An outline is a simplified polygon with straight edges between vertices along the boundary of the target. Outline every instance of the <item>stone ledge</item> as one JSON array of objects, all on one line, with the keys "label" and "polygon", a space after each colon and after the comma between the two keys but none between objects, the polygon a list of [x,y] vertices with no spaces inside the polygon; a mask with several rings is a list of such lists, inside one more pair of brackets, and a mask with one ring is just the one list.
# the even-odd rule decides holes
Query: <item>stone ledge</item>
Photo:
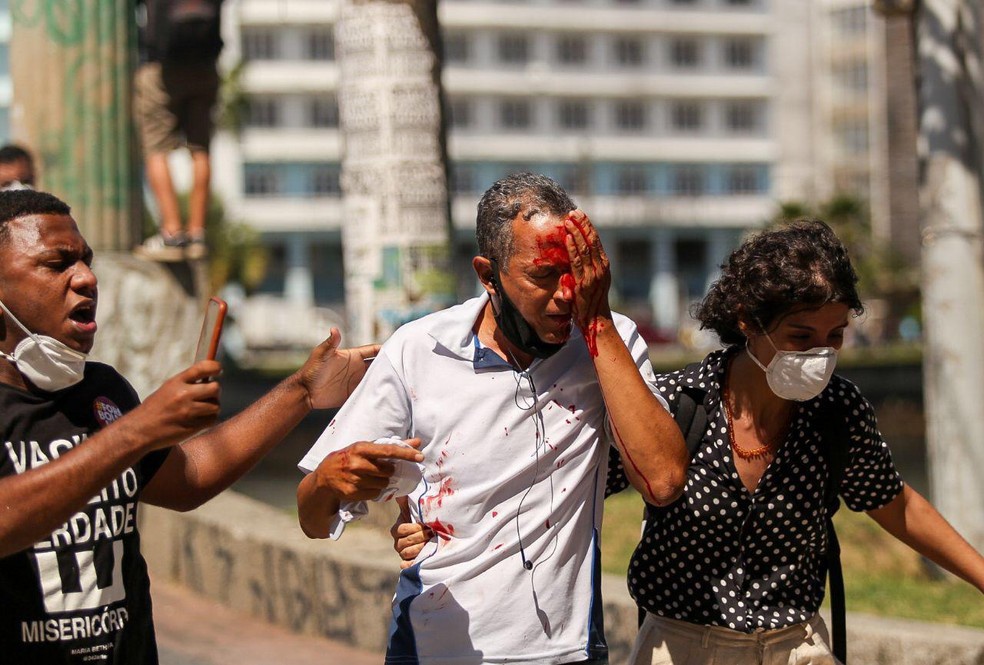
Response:
[{"label": "stone ledge", "polygon": [[[181,514],[141,505],[141,538],[143,551],[154,577],[175,581],[192,590],[264,620],[303,633],[330,638],[375,651],[384,651],[390,620],[390,605],[399,566],[388,537],[372,529],[352,528],[336,543],[306,539],[292,516],[229,490],[196,511]],[[851,665],[981,665],[984,661],[984,630],[851,614],[848,619]],[[635,634],[638,614],[621,577],[605,575],[603,581],[606,631],[613,665],[625,661]]]}]

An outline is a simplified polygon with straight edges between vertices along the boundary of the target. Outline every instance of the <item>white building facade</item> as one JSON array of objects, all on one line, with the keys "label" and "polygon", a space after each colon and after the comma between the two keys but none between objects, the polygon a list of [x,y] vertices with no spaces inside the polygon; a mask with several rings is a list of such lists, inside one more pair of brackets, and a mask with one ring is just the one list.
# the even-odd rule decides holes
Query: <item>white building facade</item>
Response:
[{"label": "white building facade", "polygon": [[[439,13],[444,39],[444,85],[450,120],[448,147],[457,262],[461,297],[475,290],[469,262],[474,252],[475,206],[482,192],[497,179],[516,170],[540,171],[562,182],[599,228],[613,267],[613,304],[637,320],[655,338],[672,338],[688,323],[687,306],[702,295],[723,259],[747,230],[757,228],[774,214],[778,200],[815,198],[824,187],[818,169],[818,122],[815,8],[802,0],[536,0],[518,1],[440,0]],[[241,134],[221,133],[214,145],[214,187],[224,199],[229,216],[258,228],[273,257],[263,290],[282,293],[295,302],[343,308],[342,215],[339,180],[343,141],[338,129],[333,29],[340,8],[332,0],[235,0],[227,4],[225,68],[243,62],[240,83],[248,103]]]}]

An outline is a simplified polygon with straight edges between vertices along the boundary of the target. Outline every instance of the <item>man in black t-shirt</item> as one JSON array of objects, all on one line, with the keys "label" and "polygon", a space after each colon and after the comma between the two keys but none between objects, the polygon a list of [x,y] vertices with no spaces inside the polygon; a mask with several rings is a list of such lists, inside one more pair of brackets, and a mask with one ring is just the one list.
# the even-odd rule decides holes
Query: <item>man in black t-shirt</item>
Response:
[{"label": "man in black t-shirt", "polygon": [[157,663],[147,571],[140,553],[136,514],[139,501],[179,510],[196,508],[236,480],[311,410],[340,405],[365,373],[365,359],[375,355],[375,345],[340,351],[338,330],[313,352],[303,367],[243,412],[208,431],[195,435],[217,419],[219,394],[217,361],[200,361],[167,381],[141,405],[127,381],[108,365],[85,361],[96,331],[97,280],[90,267],[93,255],[64,203],[47,193],[26,190],[0,193],[0,483],[0,663],[104,663],[142,665]]}]

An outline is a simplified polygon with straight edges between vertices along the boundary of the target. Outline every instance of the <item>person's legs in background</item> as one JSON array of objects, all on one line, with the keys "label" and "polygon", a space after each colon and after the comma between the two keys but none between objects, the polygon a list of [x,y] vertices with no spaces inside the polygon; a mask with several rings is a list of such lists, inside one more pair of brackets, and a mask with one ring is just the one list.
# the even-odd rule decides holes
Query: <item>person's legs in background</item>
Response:
[{"label": "person's legs in background", "polygon": [[188,259],[203,259],[207,253],[205,241],[205,231],[210,189],[210,158],[209,147],[214,130],[213,111],[217,100],[220,81],[215,65],[198,67],[180,77],[181,87],[187,95],[180,121],[192,159],[192,186],[189,197],[188,220]]},{"label": "person's legs in background", "polygon": [[160,217],[160,232],[149,238],[135,250],[139,255],[155,260],[174,261],[183,259],[186,240],[183,233],[179,206],[168,164],[168,155],[182,143],[178,131],[178,120],[171,108],[172,100],[164,84],[162,69],[160,63],[144,63],[137,68],[134,81],[134,114],[139,129],[147,181],[155,200]]},{"label": "person's legs in background", "polygon": [[193,259],[203,258],[206,254],[205,235],[205,227],[208,208],[210,185],[210,157],[208,151],[194,149],[191,153],[193,166],[193,177],[192,186],[189,198],[188,223],[188,234],[189,244],[187,248],[188,258]]},{"label": "person's legs in background", "polygon": [[[135,87],[135,105],[145,157],[146,178],[156,201],[160,217],[160,233],[150,238],[138,249],[138,253],[152,259],[163,260],[200,259],[206,257],[205,231],[210,189],[210,165],[209,146],[214,127],[212,112],[218,96],[219,78],[214,63],[163,67],[151,62],[138,68]],[[192,185],[188,202],[187,232],[183,231],[180,207],[169,167],[169,153],[185,144],[192,157]]]},{"label": "person's legs in background", "polygon": [[162,152],[147,154],[145,161],[145,170],[147,180],[156,201],[161,220],[161,230],[165,238],[179,238],[182,234],[182,225],[179,204],[169,169],[168,158],[168,153]]}]

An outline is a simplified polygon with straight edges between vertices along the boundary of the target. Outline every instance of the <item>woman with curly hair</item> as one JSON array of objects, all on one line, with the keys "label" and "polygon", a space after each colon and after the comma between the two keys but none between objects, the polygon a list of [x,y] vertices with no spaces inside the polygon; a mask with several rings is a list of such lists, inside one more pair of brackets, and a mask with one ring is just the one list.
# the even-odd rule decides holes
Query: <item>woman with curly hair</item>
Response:
[{"label": "woman with curly hair", "polygon": [[[831,652],[827,628],[818,614],[826,581],[827,519],[834,508],[829,498],[837,496],[853,511],[863,511],[902,542],[984,592],[984,559],[924,498],[904,483],[878,430],[872,407],[852,383],[832,373],[851,317],[864,312],[856,287],[858,278],[842,243],[822,220],[799,220],[750,237],[728,257],[720,275],[694,313],[702,328],[715,331],[724,346],[693,366],[657,377],[656,386],[674,414],[686,395],[701,394],[707,424],[693,454],[683,496],[666,507],[648,506],[645,527],[627,573],[630,593],[645,615],[630,658],[631,665],[708,665],[712,664],[831,665],[839,662]],[[415,525],[397,525],[392,530],[400,556],[411,561],[428,536]],[[608,493],[617,492],[629,486],[616,450],[609,467]],[[829,487],[834,466],[840,467],[835,487]]]},{"label": "woman with curly hair", "polygon": [[[708,422],[692,460],[683,497],[667,507],[649,507],[643,537],[630,562],[628,585],[633,598],[646,613],[629,662],[636,665],[734,663],[818,664],[839,662],[830,651],[827,629],[818,613],[824,595],[828,480],[832,463],[830,433],[844,432],[846,453],[836,493],[852,511],[864,511],[893,536],[984,592],[984,558],[921,496],[903,482],[878,431],[872,407],[852,383],[832,373],[850,318],[864,311],[856,289],[857,277],[844,247],[825,222],[803,219],[751,237],[730,255],[719,278],[693,313],[703,328],[716,332],[725,348],[709,354],[700,364],[658,377],[658,387],[674,412],[685,389],[699,388]],[[609,491],[618,491],[627,485],[619,462],[610,468]]]}]

